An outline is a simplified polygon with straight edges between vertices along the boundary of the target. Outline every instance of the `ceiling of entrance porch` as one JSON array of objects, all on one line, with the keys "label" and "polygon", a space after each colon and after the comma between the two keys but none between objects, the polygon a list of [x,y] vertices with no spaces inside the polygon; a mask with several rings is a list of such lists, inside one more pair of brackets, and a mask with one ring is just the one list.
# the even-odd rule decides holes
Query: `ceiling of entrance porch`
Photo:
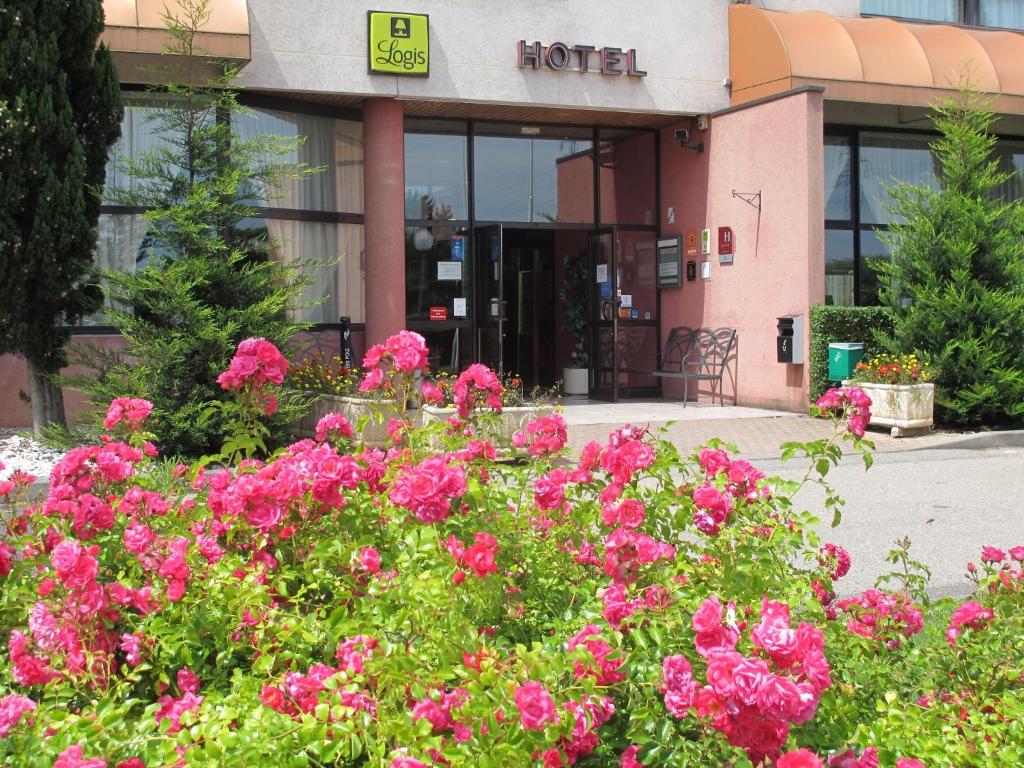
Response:
[{"label": "ceiling of entrance porch", "polygon": [[[691,115],[681,114],[673,115],[590,109],[579,109],[522,104],[518,105],[414,99],[401,99],[406,117],[473,119],[500,122],[541,123],[633,128],[655,128],[674,124]],[[250,92],[331,106],[359,108],[365,99],[355,95],[296,91],[280,92],[250,89]]]},{"label": "ceiling of entrance porch", "polygon": [[824,85],[826,100],[928,107],[963,84],[992,96],[994,112],[1024,115],[1024,34],[1018,32],[900,21],[888,18],[840,18],[816,11],[793,13],[767,11],[748,5],[730,5],[729,14],[730,77],[732,81],[731,102],[736,105],[808,84]]}]

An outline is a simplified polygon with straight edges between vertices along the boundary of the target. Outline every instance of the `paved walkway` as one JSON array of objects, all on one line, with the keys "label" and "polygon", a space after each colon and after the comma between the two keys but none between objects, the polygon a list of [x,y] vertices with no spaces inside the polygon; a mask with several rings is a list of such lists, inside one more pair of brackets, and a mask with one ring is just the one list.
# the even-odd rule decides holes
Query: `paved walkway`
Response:
[{"label": "paved walkway", "polygon": [[[737,446],[741,455],[748,459],[778,458],[780,444],[789,441],[808,441],[829,437],[833,430],[832,422],[825,419],[816,419],[804,414],[734,406],[690,405],[684,408],[681,402],[667,401],[629,401],[612,404],[577,398],[564,398],[562,403],[568,428],[569,446],[577,454],[588,441],[595,440],[604,442],[612,429],[623,424],[649,425],[653,432],[668,424],[664,436],[684,452],[689,452],[716,436]],[[887,430],[869,430],[867,437],[873,441],[878,452],[892,452],[954,446],[965,441],[965,436],[955,433],[936,431],[913,437],[892,438]]]}]

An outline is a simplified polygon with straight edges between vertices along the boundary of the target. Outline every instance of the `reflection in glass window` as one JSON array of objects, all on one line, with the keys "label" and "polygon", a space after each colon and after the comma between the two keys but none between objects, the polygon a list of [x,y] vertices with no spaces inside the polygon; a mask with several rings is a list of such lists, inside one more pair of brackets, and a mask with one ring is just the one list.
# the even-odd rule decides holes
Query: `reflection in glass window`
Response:
[{"label": "reflection in glass window", "polygon": [[887,207],[891,196],[887,189],[899,182],[936,187],[935,162],[929,147],[930,137],[874,133],[862,133],[860,145],[860,214],[862,223],[879,224],[889,224],[890,217]]},{"label": "reflection in glass window", "polygon": [[825,229],[825,303],[851,307],[854,303],[854,282],[855,278],[853,242],[853,230]]},{"label": "reflection in glass window", "polygon": [[652,225],[657,223],[655,200],[655,133],[648,131],[623,130],[602,130],[599,135],[600,193],[600,220],[602,224],[629,224]]},{"label": "reflection in glass window", "polygon": [[899,17],[903,18],[950,22],[955,23],[959,21],[959,0],[861,0],[861,13],[866,14],[875,14]]},{"label": "reflection in glass window", "polygon": [[826,136],[824,146],[825,158],[825,220],[849,220],[851,216],[851,149],[848,137]]},{"label": "reflection in glass window", "polygon": [[891,255],[891,247],[883,241],[884,231],[863,230],[860,234],[861,263],[860,276],[860,305],[875,305],[879,304],[878,295],[878,280],[875,266],[879,260],[888,260]]},{"label": "reflection in glass window", "polygon": [[406,227],[406,313],[408,321],[431,321],[430,309],[443,310],[446,320],[468,320],[463,317],[455,317],[454,299],[469,297],[468,287],[470,278],[468,271],[469,262],[465,257],[468,251],[465,229],[442,226],[428,227]]},{"label": "reflection in glass window", "polygon": [[406,132],[405,137],[405,217],[414,219],[455,220],[468,218],[467,190],[468,186],[467,163],[467,140],[465,134],[449,133],[426,133]]},{"label": "reflection in glass window", "polygon": [[593,223],[593,163],[591,133],[589,129],[583,129],[481,124],[474,139],[475,218],[485,221]]}]

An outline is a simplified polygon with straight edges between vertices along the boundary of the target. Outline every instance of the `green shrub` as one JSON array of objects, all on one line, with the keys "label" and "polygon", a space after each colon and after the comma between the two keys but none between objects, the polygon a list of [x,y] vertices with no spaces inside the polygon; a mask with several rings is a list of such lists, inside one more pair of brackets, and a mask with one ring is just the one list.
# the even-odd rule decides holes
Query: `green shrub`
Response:
[{"label": "green shrub", "polygon": [[892,321],[888,309],[881,307],[861,307],[821,305],[810,308],[810,397],[813,402],[828,388],[828,344],[832,342],[864,342],[866,357],[877,351],[874,336],[876,331],[888,332],[892,327]]},{"label": "green shrub", "polygon": [[894,311],[893,332],[878,340],[893,353],[915,353],[936,365],[936,418],[941,422],[964,425],[1005,424],[1024,420],[1024,201],[1004,198],[1000,190],[1016,173],[1001,170],[995,151],[996,137],[989,131],[996,116],[981,107],[976,95],[966,92],[958,98],[945,101],[935,110],[933,119],[942,136],[931,145],[938,167],[938,190],[901,183],[892,189],[892,230],[883,238],[892,246],[892,260],[879,260],[880,300]]}]

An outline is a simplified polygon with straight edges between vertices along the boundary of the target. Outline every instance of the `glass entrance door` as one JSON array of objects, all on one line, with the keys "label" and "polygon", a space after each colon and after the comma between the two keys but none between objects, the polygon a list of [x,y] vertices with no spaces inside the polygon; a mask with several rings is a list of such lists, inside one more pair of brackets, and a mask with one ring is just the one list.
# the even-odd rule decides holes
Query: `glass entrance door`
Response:
[{"label": "glass entrance door", "polygon": [[477,359],[495,371],[502,372],[504,368],[504,355],[505,339],[509,324],[508,305],[505,295],[503,240],[504,234],[502,224],[476,228],[474,235],[476,256],[477,290]]},{"label": "glass entrance door", "polygon": [[648,229],[614,228],[593,231],[590,239],[591,261],[591,322],[590,357],[593,369],[591,398],[615,402],[621,397],[651,396],[659,393],[658,379],[652,375],[658,365],[659,335],[659,303],[656,282],[656,233]]}]

